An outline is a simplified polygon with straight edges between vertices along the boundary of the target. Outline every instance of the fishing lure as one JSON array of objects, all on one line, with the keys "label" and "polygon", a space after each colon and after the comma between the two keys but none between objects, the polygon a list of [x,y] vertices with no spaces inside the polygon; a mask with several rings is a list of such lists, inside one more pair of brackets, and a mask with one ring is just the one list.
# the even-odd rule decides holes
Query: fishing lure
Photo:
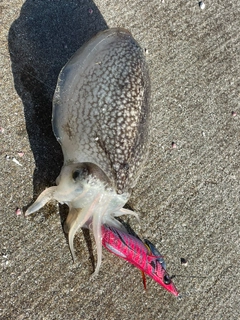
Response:
[{"label": "fishing lure", "polygon": [[[142,243],[141,239],[126,232],[105,224],[102,227],[102,243],[105,248],[112,253],[123,259],[127,261],[142,271],[143,275],[145,273],[158,283],[164,288],[171,293],[176,296],[180,295],[170,277],[166,271],[166,264],[162,256],[155,247],[149,240],[145,240]],[[145,287],[145,279],[143,279],[144,285]]]},{"label": "fishing lure", "polygon": [[73,240],[78,229],[91,219],[93,232],[97,248],[97,263],[95,274],[99,271],[102,254],[101,226],[106,223],[110,226],[122,229],[121,223],[114,218],[127,214],[138,215],[134,212],[123,208],[130,196],[132,188],[135,186],[148,155],[150,120],[150,84],[148,70],[142,49],[134,39],[129,31],[119,28],[114,28],[99,33],[76,52],[60,72],[53,100],[52,124],[54,133],[62,148],[64,159],[64,163],[59,176],[56,181],[57,186],[51,187],[42,192],[35,202],[25,211],[27,216],[40,209],[50,200],[54,199],[69,206],[69,212],[66,221],[65,228],[68,232],[69,245],[74,261],[75,259]]}]

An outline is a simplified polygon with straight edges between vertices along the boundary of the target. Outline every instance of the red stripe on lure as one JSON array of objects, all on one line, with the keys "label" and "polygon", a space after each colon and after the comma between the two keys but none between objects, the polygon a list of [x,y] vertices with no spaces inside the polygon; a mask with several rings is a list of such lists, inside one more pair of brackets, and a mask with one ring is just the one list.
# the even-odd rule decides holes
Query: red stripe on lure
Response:
[{"label": "red stripe on lure", "polygon": [[145,243],[135,236],[113,227],[106,225],[102,225],[102,244],[107,250],[121,258],[127,261],[148,275],[159,284],[168,291],[177,297],[179,294],[175,286],[170,277],[166,271],[166,266],[165,262],[163,258],[151,242],[145,239]]}]

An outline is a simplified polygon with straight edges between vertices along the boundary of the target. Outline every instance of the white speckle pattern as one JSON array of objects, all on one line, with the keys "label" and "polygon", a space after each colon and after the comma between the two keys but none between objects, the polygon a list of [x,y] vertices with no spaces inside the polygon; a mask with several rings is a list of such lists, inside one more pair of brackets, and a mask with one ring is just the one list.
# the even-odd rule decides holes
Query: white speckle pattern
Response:
[{"label": "white speckle pattern", "polygon": [[148,155],[149,133],[151,126],[149,122],[149,109],[150,89],[148,73],[143,53],[139,46],[128,31],[115,28],[100,33],[77,51],[62,70],[59,77],[53,100],[53,129],[56,137],[62,147],[64,158],[64,164],[55,186],[45,189],[28,209],[24,215],[28,215],[38,210],[46,204],[49,200],[54,199],[61,203],[67,204],[70,210],[65,223],[65,229],[68,233],[69,244],[72,255],[75,261],[73,241],[77,230],[87,222],[91,223],[97,249],[97,262],[95,274],[97,274],[101,265],[102,249],[101,227],[104,223],[117,228],[123,228],[122,224],[114,218],[128,213],[137,217],[137,214],[129,210],[123,209],[138,178]]},{"label": "white speckle pattern", "polygon": [[[80,64],[77,53],[63,69],[59,78],[59,90],[56,90],[54,101],[53,124],[55,135],[60,139],[64,154],[64,159],[68,162],[91,162],[99,166],[113,183],[117,193],[127,192],[135,185],[147,156],[147,149],[149,138],[149,109],[150,89],[149,78],[144,55],[141,48],[128,31],[114,28],[115,32],[107,30],[106,37],[99,41]],[[80,54],[84,56],[84,50]]]}]

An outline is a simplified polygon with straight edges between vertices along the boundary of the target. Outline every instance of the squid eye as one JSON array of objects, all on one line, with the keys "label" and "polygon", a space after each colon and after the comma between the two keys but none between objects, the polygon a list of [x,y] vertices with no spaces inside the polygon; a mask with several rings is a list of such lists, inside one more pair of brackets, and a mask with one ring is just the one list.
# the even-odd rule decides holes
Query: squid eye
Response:
[{"label": "squid eye", "polygon": [[171,277],[167,274],[165,274],[163,280],[166,285],[167,285],[171,284],[172,280],[171,282]]},{"label": "squid eye", "polygon": [[84,168],[80,168],[74,171],[73,170],[72,177],[74,181],[84,180],[88,174],[88,171],[86,167],[82,167]]}]

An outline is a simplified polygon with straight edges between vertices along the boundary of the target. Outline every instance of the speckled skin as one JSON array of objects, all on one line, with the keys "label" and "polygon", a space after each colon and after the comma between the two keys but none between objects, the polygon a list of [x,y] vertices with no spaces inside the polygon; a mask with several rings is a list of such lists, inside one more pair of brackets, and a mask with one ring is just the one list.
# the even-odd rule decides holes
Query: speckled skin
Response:
[{"label": "speckled skin", "polygon": [[55,134],[62,146],[64,155],[65,164],[86,162],[96,164],[107,176],[118,194],[130,192],[137,180],[148,154],[149,130],[149,113],[150,83],[144,55],[141,48],[128,31],[123,29],[109,29],[101,33],[91,40],[91,43],[79,50],[68,63],[61,72],[54,99],[53,120],[53,127]]},{"label": "speckled skin", "polygon": [[130,196],[131,190],[134,186],[140,174],[148,155],[149,133],[151,126],[149,122],[150,114],[149,106],[150,92],[149,78],[145,60],[142,50],[127,30],[116,28],[101,32],[75,53],[60,73],[53,101],[53,115],[52,122],[55,135],[61,145],[64,157],[64,164],[56,181],[57,186],[53,186],[43,191],[26,212],[26,216],[38,210],[49,201],[54,199],[69,206],[69,212],[64,228],[68,235],[70,250],[75,261],[73,241],[76,231],[87,223],[92,229],[96,243],[98,256],[95,274],[100,270],[102,251],[102,235],[101,226],[105,223],[118,229],[124,229],[124,226],[115,218],[127,214],[138,216],[135,212],[123,208]]}]

